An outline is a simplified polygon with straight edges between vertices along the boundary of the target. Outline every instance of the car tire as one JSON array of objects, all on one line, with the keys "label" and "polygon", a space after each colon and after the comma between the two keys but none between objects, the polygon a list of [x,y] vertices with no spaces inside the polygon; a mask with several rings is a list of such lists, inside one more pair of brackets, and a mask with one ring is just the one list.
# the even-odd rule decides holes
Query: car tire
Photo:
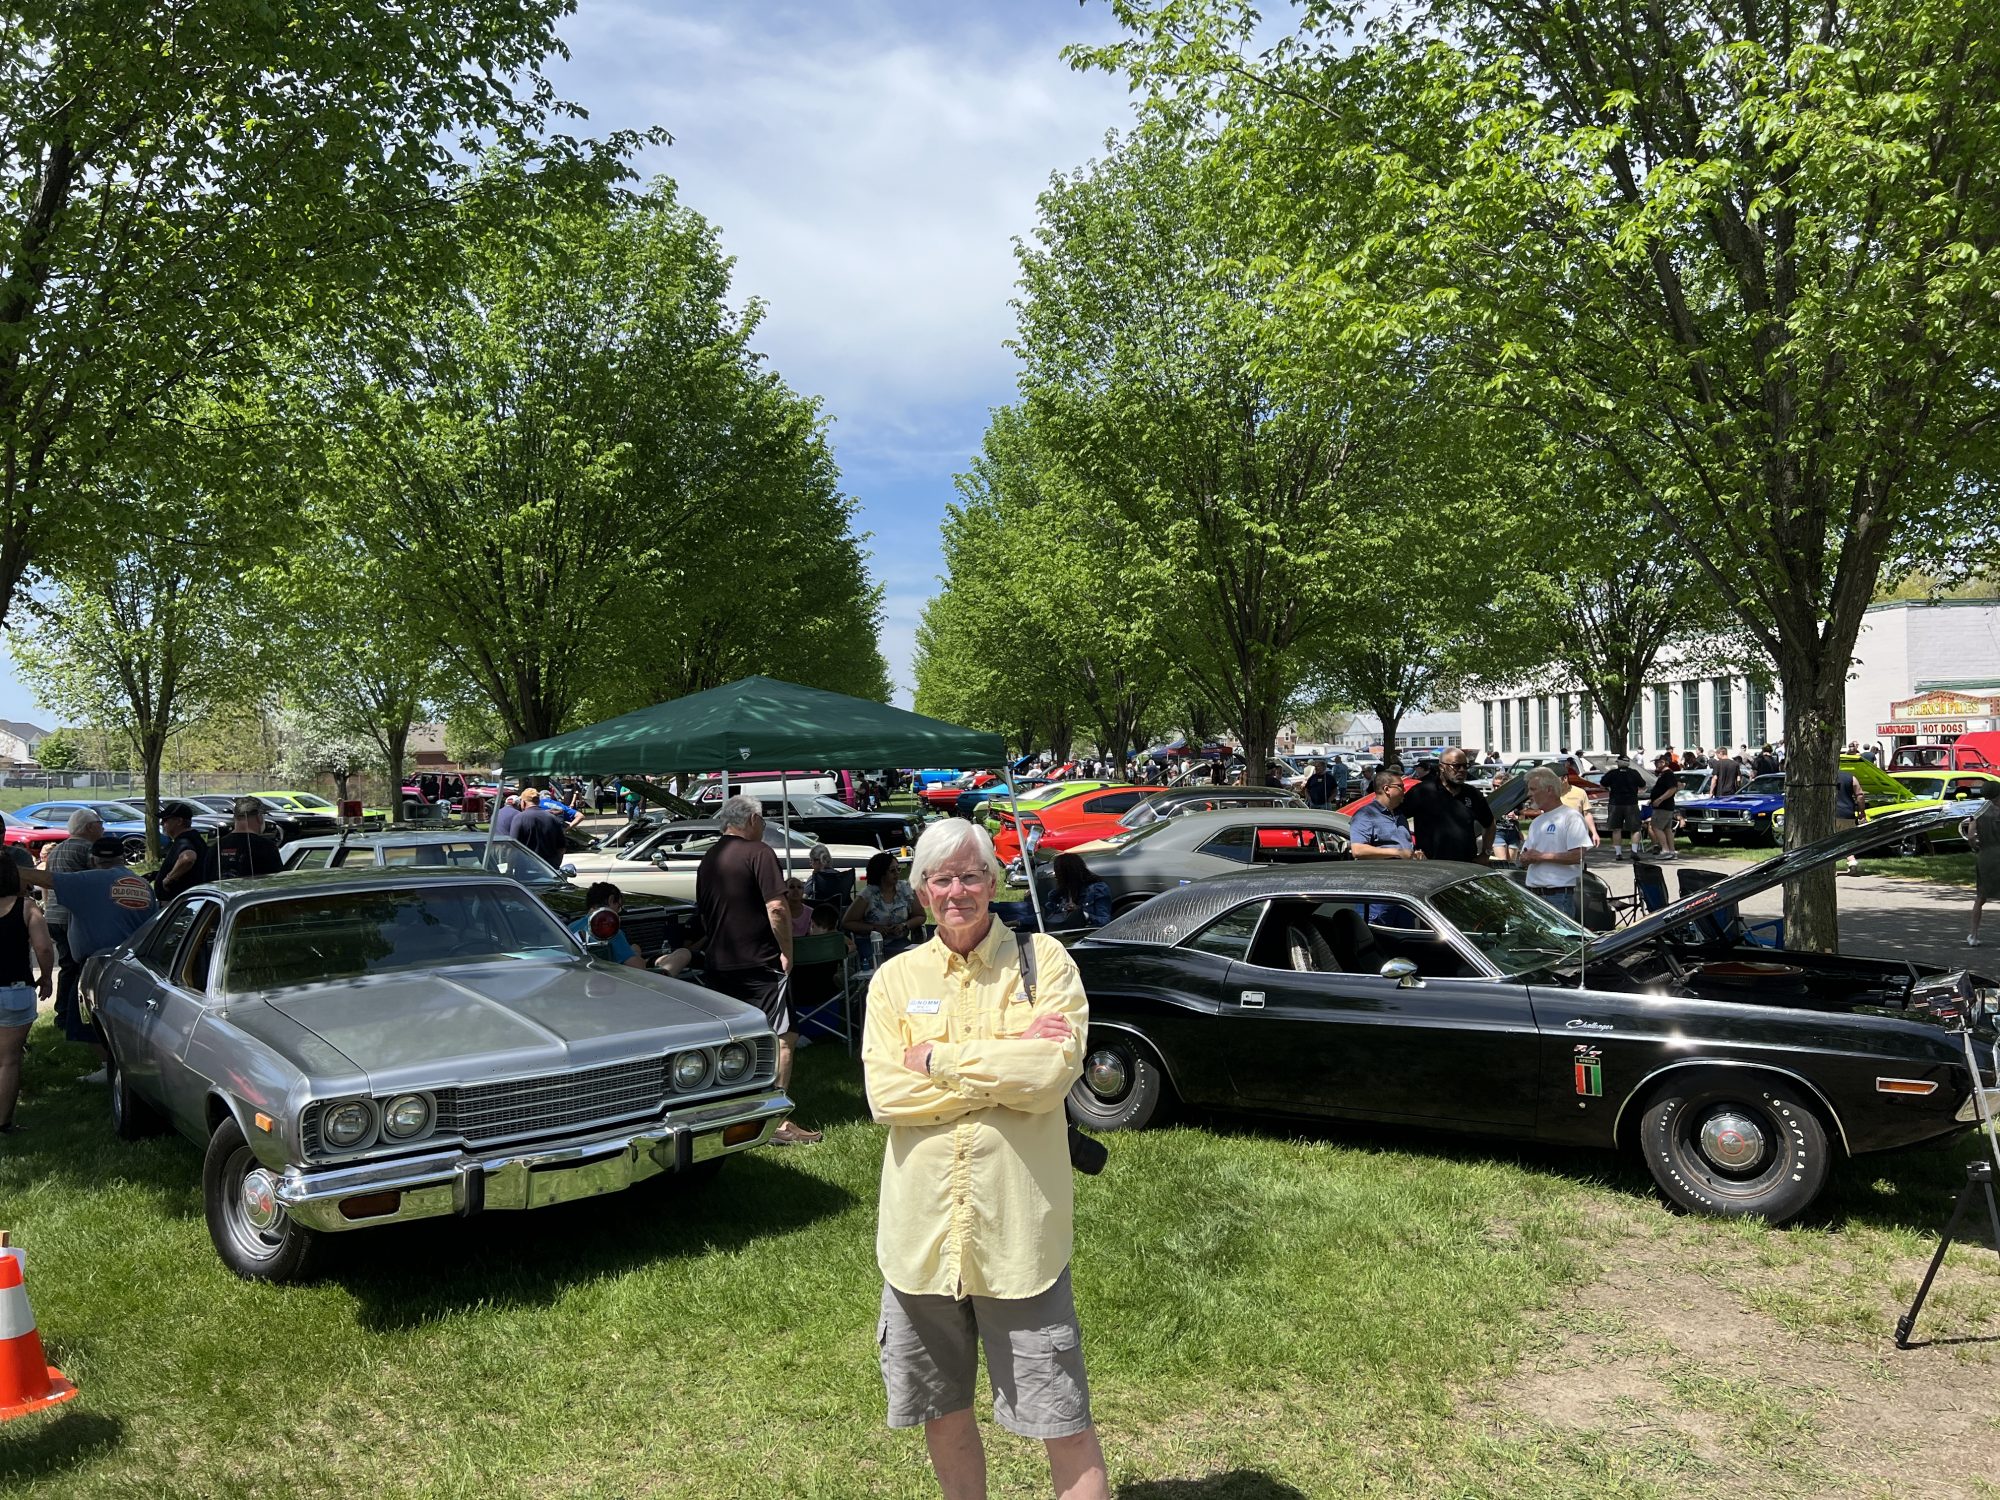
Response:
[{"label": "car tire", "polygon": [[125,1141],[137,1141],[162,1134],[166,1126],[165,1118],[152,1104],[142,1098],[131,1088],[128,1075],[114,1054],[107,1065],[112,1125],[115,1137]]},{"label": "car tire", "polygon": [[252,1173],[264,1171],[233,1116],[226,1116],[211,1137],[204,1160],[202,1177],[205,1214],[211,1238],[220,1258],[233,1273],[247,1280],[280,1283],[303,1278],[318,1250],[319,1235],[291,1221],[280,1207],[272,1224],[260,1227],[252,1221],[246,1203],[245,1187]]},{"label": "car tire", "polygon": [[1833,1160],[1826,1129],[1798,1086],[1780,1077],[1743,1069],[1686,1072],[1669,1078],[1647,1099],[1638,1123],[1638,1144],[1646,1165],[1665,1198],[1685,1211],[1721,1217],[1757,1217],[1779,1226],[1803,1213],[1823,1188]]},{"label": "car tire", "polygon": [[1068,1093],[1067,1117],[1077,1126],[1096,1132],[1143,1129],[1164,1117],[1169,1092],[1163,1070],[1151,1048],[1122,1032],[1103,1032],[1087,1037],[1084,1055],[1084,1072]]},{"label": "car tire", "polygon": [[124,857],[129,862],[142,861],[146,856],[146,842],[143,836],[125,836],[122,842]]},{"label": "car tire", "polygon": [[1931,853],[1932,845],[1928,836],[1920,834],[1904,835],[1889,850],[1893,857],[1910,858],[1925,857]]}]

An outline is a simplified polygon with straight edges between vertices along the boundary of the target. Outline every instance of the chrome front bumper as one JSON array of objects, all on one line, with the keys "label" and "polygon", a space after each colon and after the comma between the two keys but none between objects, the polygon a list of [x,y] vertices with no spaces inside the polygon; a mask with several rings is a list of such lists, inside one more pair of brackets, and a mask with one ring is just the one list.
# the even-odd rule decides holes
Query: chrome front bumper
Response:
[{"label": "chrome front bumper", "polygon": [[[642,1180],[766,1143],[794,1105],[784,1093],[775,1090],[679,1109],[643,1126],[547,1142],[491,1154],[459,1149],[311,1172],[291,1167],[277,1182],[276,1199],[293,1221],[316,1231],[339,1231],[448,1215],[465,1216],[485,1210],[537,1208],[617,1192]],[[733,1144],[724,1144],[723,1131],[735,1125],[756,1125],[755,1134]]]}]

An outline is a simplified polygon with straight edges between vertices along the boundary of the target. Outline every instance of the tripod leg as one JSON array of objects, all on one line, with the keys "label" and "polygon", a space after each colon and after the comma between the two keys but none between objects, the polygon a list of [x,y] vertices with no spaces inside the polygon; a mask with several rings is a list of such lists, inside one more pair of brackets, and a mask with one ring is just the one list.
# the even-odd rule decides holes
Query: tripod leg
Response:
[{"label": "tripod leg", "polygon": [[1938,1246],[1909,1309],[1896,1324],[1895,1343],[1898,1348],[1907,1349],[1911,1332],[1961,1221],[1972,1200],[1975,1188],[1984,1185],[1991,1205],[1991,1185],[1969,1180],[1962,1189]]}]

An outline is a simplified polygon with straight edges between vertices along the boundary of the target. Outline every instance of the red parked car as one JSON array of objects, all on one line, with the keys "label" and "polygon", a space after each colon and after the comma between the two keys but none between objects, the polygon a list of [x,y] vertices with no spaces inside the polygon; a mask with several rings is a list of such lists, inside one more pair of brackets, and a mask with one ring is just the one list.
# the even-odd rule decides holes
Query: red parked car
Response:
[{"label": "red parked car", "polygon": [[920,795],[929,806],[946,813],[955,812],[960,793],[965,790],[983,788],[999,779],[993,772],[980,771],[969,773],[952,781],[934,784],[924,789]]},{"label": "red parked car", "polygon": [[37,863],[43,862],[48,847],[65,841],[69,837],[66,828],[38,826],[19,819],[11,813],[0,812],[0,820],[4,820],[4,843],[10,847],[26,847]]},{"label": "red parked car", "polygon": [[[1021,814],[1021,822],[1030,830],[1040,830],[1035,842],[1038,850],[1048,855],[1119,832],[1119,819],[1137,803],[1154,794],[1159,788],[1126,784],[1069,796]],[[1020,847],[1011,812],[1002,806],[998,814],[1000,827],[994,839],[996,852],[1004,862],[1019,857]]]}]

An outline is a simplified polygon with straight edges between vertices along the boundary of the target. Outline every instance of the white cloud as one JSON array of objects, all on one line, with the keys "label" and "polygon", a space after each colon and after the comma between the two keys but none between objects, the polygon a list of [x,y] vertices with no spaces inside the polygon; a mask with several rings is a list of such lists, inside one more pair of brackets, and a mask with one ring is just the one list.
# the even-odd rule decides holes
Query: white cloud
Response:
[{"label": "white cloud", "polygon": [[1035,197],[1052,172],[1080,164],[1129,113],[1121,80],[1073,71],[1058,56],[1061,42],[1106,36],[1109,15],[1058,0],[988,13],[946,8],[734,6],[725,11],[637,0],[584,0],[565,32],[574,57],[557,84],[591,110],[591,129],[657,123],[674,132],[674,146],[647,154],[643,168],[675,177],[685,202],[720,225],[725,247],[738,258],[737,288],[770,304],[760,344],[794,386],[826,397],[844,450],[929,448],[926,415],[942,406],[1004,401],[1013,384],[1013,361],[1002,345],[1012,331],[1013,239],[1033,226]]}]

